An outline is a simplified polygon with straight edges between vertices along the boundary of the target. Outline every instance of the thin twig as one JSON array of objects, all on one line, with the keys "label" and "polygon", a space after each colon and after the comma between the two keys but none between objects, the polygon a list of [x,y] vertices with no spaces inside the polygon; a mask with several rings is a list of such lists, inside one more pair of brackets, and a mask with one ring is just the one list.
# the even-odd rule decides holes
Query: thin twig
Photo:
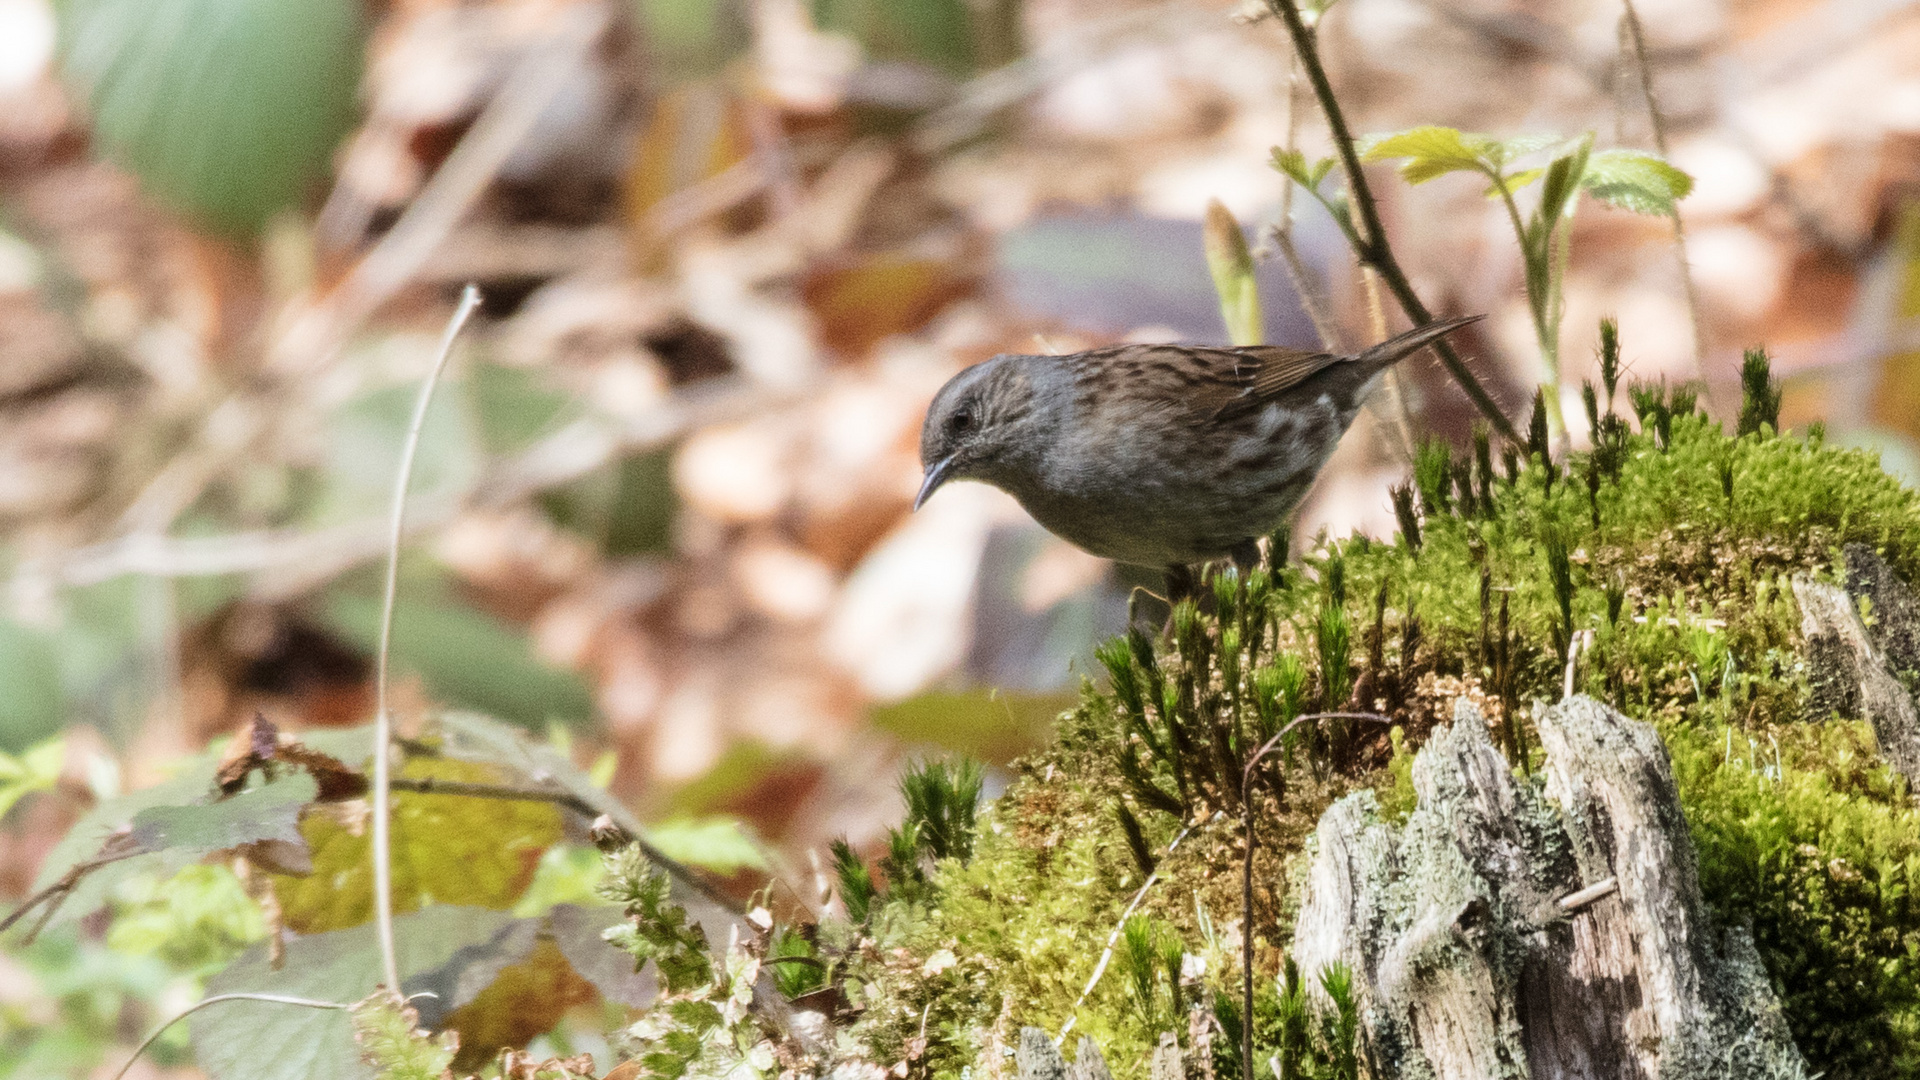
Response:
[{"label": "thin twig", "polygon": [[[1073,1007],[1056,1040],[1063,1041],[1074,1026],[1079,1009],[1097,985],[1109,965],[1120,935],[1127,921],[1159,877],[1157,869],[1151,872],[1125,908],[1110,934],[1094,970]],[[1197,825],[1186,825],[1163,850],[1162,858],[1171,854]],[[1220,820],[1224,813],[1218,812],[1207,823]]]},{"label": "thin twig", "polygon": [[[1656,149],[1664,159],[1669,153],[1665,120],[1657,99],[1651,68],[1647,56],[1642,23],[1632,0],[1622,0],[1621,36],[1623,49],[1634,69],[1646,107]],[[1695,377],[1700,374],[1705,353],[1704,332],[1695,282],[1690,267],[1683,222],[1677,204],[1668,212],[1674,231],[1676,260],[1681,277],[1693,336]]]},{"label": "thin twig", "polygon": [[1244,849],[1242,873],[1242,901],[1243,905],[1242,936],[1243,990],[1240,1050],[1243,1077],[1253,1077],[1252,1040],[1253,1016],[1253,896],[1252,878],[1255,844],[1254,816],[1251,797],[1251,787],[1254,769],[1295,727],[1304,722],[1328,719],[1363,719],[1381,723],[1392,723],[1389,718],[1377,714],[1358,712],[1321,712],[1301,715],[1290,721],[1264,743],[1244,765],[1241,789],[1241,810],[1243,815]]},{"label": "thin twig", "polygon": [[[1304,67],[1329,126],[1348,186],[1349,195],[1359,218],[1357,233],[1353,238],[1355,253],[1363,265],[1378,271],[1403,310],[1417,326],[1431,323],[1434,318],[1414,290],[1387,242],[1376,202],[1359,161],[1354,140],[1321,61],[1314,31],[1306,26],[1293,0],[1267,0],[1268,4],[1285,23],[1295,51]],[[1449,343],[1441,338],[1432,345],[1453,377],[1503,439],[1520,442],[1516,430]]]},{"label": "thin twig", "polygon": [[443,334],[433,365],[422,383],[398,463],[392,504],[388,555],[376,667],[376,705],[372,799],[372,850],[376,912],[385,980],[389,991],[399,993],[400,983],[394,937],[390,868],[392,722],[389,707],[389,686],[392,625],[397,596],[399,555],[404,528],[406,499],[415,457],[435,388],[449,358],[455,338],[481,302],[478,288],[469,284]]},{"label": "thin twig", "polygon": [[[57,880],[26,899],[0,922],[0,933],[6,932],[28,913],[43,903],[47,904],[47,913],[25,938],[29,943],[44,925],[46,920],[86,874],[102,867],[149,852],[137,845],[127,849],[103,853],[95,858],[74,865]],[[108,840],[107,847],[131,839],[123,834]]]},{"label": "thin twig", "polygon": [[348,1004],[266,993],[235,992],[216,995],[198,1001],[154,1028],[136,1048],[129,1058],[113,1076],[111,1080],[122,1080],[131,1067],[154,1041],[175,1024],[204,1007],[225,1001],[246,1000],[331,1010],[345,1010],[352,1007]]}]

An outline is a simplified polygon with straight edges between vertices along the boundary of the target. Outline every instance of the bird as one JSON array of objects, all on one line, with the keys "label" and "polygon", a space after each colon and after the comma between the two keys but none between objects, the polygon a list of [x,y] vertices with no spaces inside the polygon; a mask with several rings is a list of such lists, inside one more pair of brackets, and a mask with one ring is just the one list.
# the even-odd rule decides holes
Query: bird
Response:
[{"label": "bird", "polygon": [[1229,558],[1244,569],[1256,565],[1259,539],[1284,527],[1386,368],[1482,315],[1429,322],[1350,356],[1275,346],[1210,347],[1176,344],[1127,344],[1062,355],[1000,354],[955,374],[933,397],[923,423],[920,444],[923,479],[913,507],[917,512],[940,487],[957,480],[983,481],[1012,495],[1041,526],[1085,551],[1113,561],[1166,569],[1171,594],[1191,594],[1195,565]]}]

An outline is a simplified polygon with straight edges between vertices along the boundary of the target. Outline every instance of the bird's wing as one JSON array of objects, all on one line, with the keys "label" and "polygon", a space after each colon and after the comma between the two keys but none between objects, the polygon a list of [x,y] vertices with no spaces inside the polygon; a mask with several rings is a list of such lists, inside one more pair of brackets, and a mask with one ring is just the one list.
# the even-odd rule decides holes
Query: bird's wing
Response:
[{"label": "bird's wing", "polygon": [[1233,351],[1244,355],[1256,364],[1246,387],[1246,396],[1259,400],[1269,400],[1305,381],[1333,364],[1348,361],[1353,358],[1322,352],[1313,352],[1277,346],[1255,346]]},{"label": "bird's wing", "polygon": [[1212,347],[1133,344],[1093,350],[1059,358],[1079,368],[1083,404],[1096,412],[1119,405],[1123,399],[1147,399],[1170,405],[1184,404],[1198,415],[1209,418],[1269,401],[1336,363],[1349,361],[1352,357],[1273,346]]}]

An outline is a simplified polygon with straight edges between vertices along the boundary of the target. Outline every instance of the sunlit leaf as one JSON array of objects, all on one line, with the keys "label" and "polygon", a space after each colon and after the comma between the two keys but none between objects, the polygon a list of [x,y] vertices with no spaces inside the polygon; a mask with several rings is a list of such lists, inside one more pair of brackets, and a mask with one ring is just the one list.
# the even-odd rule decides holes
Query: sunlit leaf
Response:
[{"label": "sunlit leaf", "polygon": [[248,233],[260,228],[272,214],[295,203],[315,180],[325,175],[335,146],[352,126],[367,25],[364,5],[357,0],[70,0],[59,5],[62,72],[77,88],[92,113],[95,140],[112,158],[128,167],[154,195],[225,230]]},{"label": "sunlit leaf", "polygon": [[1648,215],[1665,215],[1673,212],[1676,203],[1690,193],[1694,184],[1690,175],[1655,155],[1633,150],[1611,149],[1598,152],[1591,156],[1581,181],[1582,187],[1594,197],[1614,207]]},{"label": "sunlit leaf", "polygon": [[[560,811],[551,803],[401,791],[395,795],[392,829],[392,893],[395,910],[409,912],[428,902],[510,910],[529,886],[544,851],[562,838]],[[270,879],[287,927],[308,934],[353,927],[372,919],[372,866],[363,803],[349,803],[335,813],[309,813],[300,828],[313,854],[313,872],[307,876],[272,875]],[[529,781],[500,768],[479,763],[414,757],[398,772],[401,777],[526,787]]]},{"label": "sunlit leaf", "polygon": [[1393,134],[1371,137],[1363,142],[1362,159],[1370,162],[1405,158],[1399,173],[1410,183],[1419,184],[1455,171],[1488,171],[1498,163],[1490,154],[1498,144],[1487,136],[1464,132],[1448,127],[1428,125]]},{"label": "sunlit leaf", "polygon": [[676,819],[649,827],[645,833],[647,839],[661,852],[681,862],[726,874],[745,868],[767,869],[766,861],[761,852],[742,831],[739,823],[731,818],[720,817],[692,818]]},{"label": "sunlit leaf", "polygon": [[[194,1013],[189,1022],[196,1058],[212,1080],[371,1080],[372,1072],[360,1060],[346,1012],[235,1000]],[[256,946],[208,983],[208,994],[255,991],[345,1003],[361,1000],[381,979],[381,961],[375,929],[371,924],[329,933],[294,937],[286,946],[285,963],[277,970],[270,966],[265,946]],[[429,992],[451,996],[465,975],[487,964],[499,968],[521,959],[486,946],[522,922],[504,911],[440,905],[395,919],[394,928],[403,993]],[[474,978],[470,997],[492,981]]]},{"label": "sunlit leaf", "polygon": [[303,841],[297,827],[302,810],[315,798],[319,787],[311,775],[296,773],[250,791],[211,803],[153,807],[140,811],[132,820],[132,840],[149,853],[170,849],[181,853],[204,854],[265,840],[278,840],[296,845]]},{"label": "sunlit leaf", "polygon": [[1508,194],[1517,193],[1541,178],[1547,171],[1543,168],[1530,168],[1505,175],[1501,180],[1489,184],[1484,193],[1487,198],[1492,199],[1501,197],[1503,187]]}]

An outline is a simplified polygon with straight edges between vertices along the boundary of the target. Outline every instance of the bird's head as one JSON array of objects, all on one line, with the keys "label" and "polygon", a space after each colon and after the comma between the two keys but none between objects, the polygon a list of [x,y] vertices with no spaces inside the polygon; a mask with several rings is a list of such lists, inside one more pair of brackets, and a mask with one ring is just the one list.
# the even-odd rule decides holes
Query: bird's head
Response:
[{"label": "bird's head", "polygon": [[975,479],[1003,485],[1031,448],[1026,437],[1028,424],[1034,413],[1034,374],[1023,356],[1001,355],[956,374],[937,394],[928,408],[921,436],[921,458],[924,470],[923,484],[913,505],[916,510],[943,484],[952,479]]}]

